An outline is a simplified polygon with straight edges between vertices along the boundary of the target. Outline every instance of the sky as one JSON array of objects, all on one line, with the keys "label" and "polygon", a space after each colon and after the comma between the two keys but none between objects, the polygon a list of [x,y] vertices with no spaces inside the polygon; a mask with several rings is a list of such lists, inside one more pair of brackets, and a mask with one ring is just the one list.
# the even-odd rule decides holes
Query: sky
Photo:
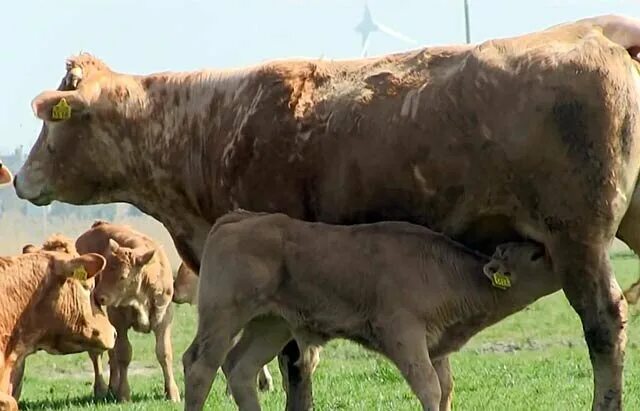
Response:
[{"label": "sky", "polygon": [[[363,17],[365,0],[37,0],[7,1],[0,16],[0,72],[4,88],[0,100],[0,153],[6,153],[21,144],[27,151],[35,140],[41,125],[31,112],[30,102],[40,91],[56,88],[64,73],[65,58],[82,51],[89,52],[102,59],[116,71],[139,74],[170,70],[174,71],[237,67],[277,58],[296,57],[352,58],[361,56],[361,37],[354,29]],[[472,43],[531,32],[564,22],[601,14],[616,13],[640,18],[640,0],[469,0]],[[372,33],[367,55],[377,55],[429,45],[465,43],[463,0],[367,0],[374,20],[415,40],[417,44],[409,44],[380,32]]]}]

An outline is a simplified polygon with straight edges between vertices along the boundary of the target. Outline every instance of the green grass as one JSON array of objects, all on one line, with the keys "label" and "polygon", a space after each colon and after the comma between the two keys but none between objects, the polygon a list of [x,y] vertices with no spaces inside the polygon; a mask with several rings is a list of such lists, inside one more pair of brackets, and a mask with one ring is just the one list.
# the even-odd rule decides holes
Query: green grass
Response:
[{"label": "green grass", "polygon": [[[590,407],[592,384],[591,369],[578,318],[571,309],[561,293],[555,293],[478,335],[461,351],[452,356],[455,383],[454,410],[584,410]],[[38,354],[28,358],[21,407],[25,410],[167,410],[182,409],[182,404],[174,405],[163,400],[161,374],[153,352],[153,339],[151,335],[133,334],[134,359],[131,374],[132,402],[128,404],[102,403],[96,404],[91,400],[92,380],[90,363],[86,354],[61,357]],[[416,410],[419,405],[394,367],[381,357],[344,341],[335,341],[325,347],[313,381],[316,410]],[[624,402],[626,410],[640,409],[640,357],[637,352],[640,341],[640,309],[631,308],[630,313],[629,340],[626,360]],[[179,306],[176,313],[174,339],[174,363],[179,385],[183,386],[181,355],[192,339],[195,328],[195,313],[193,307]],[[638,261],[634,258],[618,256],[613,259],[616,275],[622,286],[628,286],[638,275]],[[269,365],[275,380],[275,391],[261,395],[264,410],[282,410],[284,397],[276,362]],[[234,410],[235,406],[225,394],[224,376],[216,379],[206,409]]]}]

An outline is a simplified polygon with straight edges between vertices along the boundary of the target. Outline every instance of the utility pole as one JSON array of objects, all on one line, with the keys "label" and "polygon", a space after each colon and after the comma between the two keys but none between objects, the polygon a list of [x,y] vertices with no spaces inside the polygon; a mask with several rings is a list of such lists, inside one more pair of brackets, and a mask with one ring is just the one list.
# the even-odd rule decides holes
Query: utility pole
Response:
[{"label": "utility pole", "polygon": [[464,8],[465,22],[466,42],[469,45],[471,41],[470,36],[470,26],[469,11],[469,7],[468,0],[464,0]]}]

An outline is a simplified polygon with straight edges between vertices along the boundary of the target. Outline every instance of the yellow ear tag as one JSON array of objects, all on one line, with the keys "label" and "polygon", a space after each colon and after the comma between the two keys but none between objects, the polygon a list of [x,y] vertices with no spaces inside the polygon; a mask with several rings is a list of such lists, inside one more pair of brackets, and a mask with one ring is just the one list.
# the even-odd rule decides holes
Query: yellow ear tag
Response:
[{"label": "yellow ear tag", "polygon": [[509,277],[499,272],[496,272],[492,275],[491,280],[492,284],[495,288],[499,288],[500,289],[505,290],[511,287],[511,282]]},{"label": "yellow ear tag", "polygon": [[88,276],[88,274],[84,266],[81,265],[73,271],[73,273],[72,277],[77,280],[83,281],[87,280]]},{"label": "yellow ear tag", "polygon": [[59,102],[53,107],[51,115],[53,120],[68,120],[71,116],[71,108],[67,102],[65,98],[61,98]]}]

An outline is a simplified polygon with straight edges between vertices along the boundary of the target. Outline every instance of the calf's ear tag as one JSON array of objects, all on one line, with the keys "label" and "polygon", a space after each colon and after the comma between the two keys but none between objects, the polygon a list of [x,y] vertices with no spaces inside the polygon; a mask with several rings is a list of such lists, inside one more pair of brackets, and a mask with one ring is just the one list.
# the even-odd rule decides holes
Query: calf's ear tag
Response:
[{"label": "calf's ear tag", "polygon": [[491,278],[492,286],[493,286],[500,289],[505,290],[511,287],[511,281],[509,277],[499,272],[495,272],[492,276]]},{"label": "calf's ear tag", "polygon": [[84,266],[81,265],[74,270],[73,273],[72,277],[77,280],[83,281],[87,280],[88,276],[88,274]]},{"label": "calf's ear tag", "polygon": [[65,98],[61,98],[57,104],[53,106],[51,116],[53,120],[68,120],[71,116],[71,108],[67,102]]}]

